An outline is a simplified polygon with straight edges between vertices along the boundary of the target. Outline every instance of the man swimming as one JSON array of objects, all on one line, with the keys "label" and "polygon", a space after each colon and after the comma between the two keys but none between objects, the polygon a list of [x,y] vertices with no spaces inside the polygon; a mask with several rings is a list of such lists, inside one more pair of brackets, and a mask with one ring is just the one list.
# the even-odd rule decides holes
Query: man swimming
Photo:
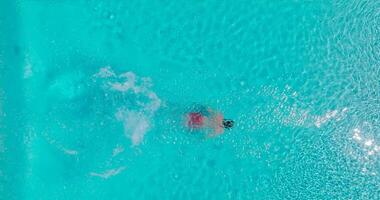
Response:
[{"label": "man swimming", "polygon": [[223,133],[225,128],[226,129],[231,129],[234,125],[234,121],[230,119],[224,119],[223,115],[219,112],[215,111],[208,107],[200,105],[196,105],[189,108],[188,111],[185,116],[186,126],[192,131],[194,131],[206,129],[211,129],[212,133],[206,136],[211,137],[219,135]]}]

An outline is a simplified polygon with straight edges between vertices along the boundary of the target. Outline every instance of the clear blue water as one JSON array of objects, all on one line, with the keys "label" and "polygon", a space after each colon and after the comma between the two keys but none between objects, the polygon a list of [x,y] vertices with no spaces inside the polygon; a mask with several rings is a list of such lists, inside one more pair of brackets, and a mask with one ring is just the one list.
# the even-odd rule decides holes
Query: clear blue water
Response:
[{"label": "clear blue water", "polygon": [[[94,0],[60,1],[28,0],[0,0],[0,199],[256,199],[380,199],[380,175],[380,2],[355,0],[315,1],[289,0],[285,1],[185,0],[140,0],[118,1]],[[236,127],[219,137],[207,139],[189,134],[181,122],[182,113],[194,102],[209,106],[236,120]]]}]

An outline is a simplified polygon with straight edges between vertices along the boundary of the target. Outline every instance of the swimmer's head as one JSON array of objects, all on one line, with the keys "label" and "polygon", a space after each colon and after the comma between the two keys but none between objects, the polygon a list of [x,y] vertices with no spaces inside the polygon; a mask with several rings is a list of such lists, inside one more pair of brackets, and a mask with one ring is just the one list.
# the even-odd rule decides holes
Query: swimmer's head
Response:
[{"label": "swimmer's head", "polygon": [[229,129],[233,127],[234,125],[234,121],[230,119],[223,119],[223,127],[227,129]]}]

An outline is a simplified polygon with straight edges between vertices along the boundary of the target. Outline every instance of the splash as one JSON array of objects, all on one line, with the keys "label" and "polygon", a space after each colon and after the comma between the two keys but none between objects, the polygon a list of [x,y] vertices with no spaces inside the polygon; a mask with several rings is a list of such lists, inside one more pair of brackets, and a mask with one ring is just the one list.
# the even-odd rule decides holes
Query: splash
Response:
[{"label": "splash", "polygon": [[25,66],[24,71],[24,78],[26,79],[32,76],[33,72],[32,71],[32,67],[30,63],[29,63]]},{"label": "splash", "polygon": [[284,91],[277,88],[265,87],[261,93],[271,94],[274,100],[276,100],[274,105],[273,112],[275,118],[284,125],[309,128],[315,127],[319,129],[331,122],[337,122],[345,118],[349,110],[347,107],[326,110],[323,114],[319,115],[317,114],[313,114],[313,108],[306,105],[306,103],[302,101],[298,93],[294,89],[287,85],[286,85]]},{"label": "splash", "polygon": [[150,122],[149,118],[142,113],[140,112],[131,111],[126,109],[121,109],[116,113],[116,117],[118,120],[123,122],[124,128],[124,132],[127,138],[129,136],[134,146],[140,144],[142,141],[145,134],[150,128]]},{"label": "splash", "polygon": [[55,147],[59,150],[67,155],[75,156],[79,154],[79,151],[72,149],[67,148],[62,144],[58,141],[52,138],[46,134],[42,134],[44,135],[44,137],[48,143]]},{"label": "splash", "polygon": [[61,150],[63,150],[65,154],[72,155],[77,155],[78,153],[78,151],[70,149],[66,149],[64,148]]},{"label": "splash", "polygon": [[375,155],[380,153],[380,144],[377,143],[374,135],[376,134],[369,132],[367,132],[361,128],[357,127],[351,131],[352,135],[352,140],[356,142],[356,143],[360,145],[361,149],[365,152],[366,156],[375,156]]},{"label": "splash", "polygon": [[314,120],[314,124],[317,128],[321,128],[322,125],[332,120],[339,121],[343,118],[348,110],[348,108],[344,107],[346,108],[344,108],[340,110],[339,109],[328,111],[323,115],[319,116],[313,116]]},{"label": "splash", "polygon": [[378,173],[378,169],[375,167],[378,165],[380,153],[380,145],[378,141],[376,128],[370,122],[366,122],[362,124],[353,128],[350,132],[350,139],[355,143],[348,146],[347,151],[350,156],[361,163],[362,167],[362,173],[371,175],[375,175]]},{"label": "splash", "polygon": [[120,173],[127,168],[125,167],[118,167],[120,168],[112,169],[108,170],[101,173],[91,172],[90,175],[93,176],[99,177],[105,179],[107,179]]},{"label": "splash", "polygon": [[133,146],[137,146],[143,141],[145,134],[152,128],[152,119],[155,113],[159,108],[161,104],[161,101],[154,91],[151,90],[152,82],[150,78],[142,77],[137,76],[134,72],[127,72],[119,74],[119,75],[114,72],[110,66],[102,68],[94,76],[94,77],[101,80],[103,90],[104,88],[106,94],[110,93],[116,97],[121,96],[125,99],[129,100],[118,106],[115,110],[115,118],[119,121],[123,123],[125,137],[129,137]]},{"label": "splash", "polygon": [[24,61],[23,78],[26,79],[27,79],[33,76],[33,68],[32,63],[30,57],[31,56],[27,53],[26,52]]},{"label": "splash", "polygon": [[105,78],[114,77],[116,76],[114,72],[112,71],[110,66],[106,66],[108,67],[101,68],[98,73],[97,73],[93,76],[100,78]]},{"label": "splash", "polygon": [[123,147],[118,145],[117,147],[113,149],[112,153],[112,157],[114,157],[118,155],[124,151],[124,148]]}]

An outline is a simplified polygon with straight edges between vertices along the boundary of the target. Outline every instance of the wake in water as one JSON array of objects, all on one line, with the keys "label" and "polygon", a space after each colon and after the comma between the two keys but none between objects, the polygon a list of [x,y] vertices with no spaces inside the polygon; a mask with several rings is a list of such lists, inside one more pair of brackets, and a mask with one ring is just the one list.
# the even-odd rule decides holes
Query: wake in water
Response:
[{"label": "wake in water", "polygon": [[120,168],[112,169],[108,170],[101,173],[93,172],[90,173],[91,176],[99,177],[105,179],[107,179],[113,176],[115,176],[125,170],[126,167],[118,167]]},{"label": "wake in water", "polygon": [[120,95],[128,99],[127,103],[117,108],[115,114],[115,118],[123,123],[125,135],[130,138],[133,146],[139,145],[143,140],[145,134],[151,129],[152,125],[151,119],[152,119],[155,113],[160,108],[161,102],[156,93],[151,90],[152,85],[151,78],[139,77],[132,72],[117,74],[109,66],[100,69],[99,72],[94,75],[94,78],[101,81],[101,86],[105,92],[106,95],[110,94],[116,97]]}]

